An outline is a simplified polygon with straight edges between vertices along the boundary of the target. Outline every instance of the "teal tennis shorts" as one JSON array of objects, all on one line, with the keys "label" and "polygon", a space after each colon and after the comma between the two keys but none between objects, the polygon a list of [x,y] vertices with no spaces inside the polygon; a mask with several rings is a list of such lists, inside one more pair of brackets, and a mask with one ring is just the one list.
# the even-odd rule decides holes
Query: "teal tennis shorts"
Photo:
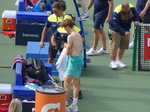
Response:
[{"label": "teal tennis shorts", "polygon": [[67,76],[71,75],[71,76],[76,78],[80,76],[78,75],[81,75],[81,72],[83,64],[83,59],[82,55],[78,55],[80,56],[72,56],[74,57],[68,56],[68,61],[67,68],[65,76]]}]

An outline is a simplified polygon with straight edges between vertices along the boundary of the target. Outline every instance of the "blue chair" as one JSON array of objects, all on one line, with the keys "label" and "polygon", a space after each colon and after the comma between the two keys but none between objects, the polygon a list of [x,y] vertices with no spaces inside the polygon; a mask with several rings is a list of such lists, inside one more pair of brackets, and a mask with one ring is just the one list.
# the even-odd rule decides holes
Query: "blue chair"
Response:
[{"label": "blue chair", "polygon": [[[13,94],[15,98],[18,98],[22,97],[26,99],[28,97],[34,98],[35,96],[35,91],[31,89],[25,87],[23,83],[23,72],[22,74],[23,69],[24,69],[22,64],[24,63],[16,62],[15,68],[14,71],[14,77],[15,75],[14,80],[13,91],[14,93]],[[45,67],[47,68],[46,72],[48,73],[46,74],[51,74],[52,72],[52,64],[48,63],[44,63]],[[17,57],[24,57],[22,55],[18,55]]]}]

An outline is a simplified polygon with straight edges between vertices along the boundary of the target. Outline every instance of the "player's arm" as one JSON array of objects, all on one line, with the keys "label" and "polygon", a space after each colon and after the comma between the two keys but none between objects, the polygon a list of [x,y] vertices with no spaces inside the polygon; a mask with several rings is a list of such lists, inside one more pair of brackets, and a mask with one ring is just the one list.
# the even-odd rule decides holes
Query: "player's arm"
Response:
[{"label": "player's arm", "polygon": [[112,17],[113,15],[113,22],[112,23],[117,32],[122,35],[125,35],[126,30],[123,29],[120,24],[120,21],[121,17],[117,14],[119,13],[113,12]]},{"label": "player's arm", "polygon": [[44,41],[46,37],[47,30],[48,30],[50,26],[50,22],[47,20],[43,29],[41,37],[40,46],[41,48],[44,47]]},{"label": "player's arm", "polygon": [[106,23],[108,23],[112,14],[114,6],[114,4],[113,0],[108,0],[109,7],[108,10],[109,8],[108,13],[106,20]]},{"label": "player's arm", "polygon": [[42,33],[41,42],[44,42],[46,35],[46,33],[48,29],[45,25],[45,27],[43,29]]},{"label": "player's arm", "polygon": [[132,12],[134,16],[134,18],[133,16],[134,25],[138,25],[139,23],[139,18],[135,8],[132,8]]},{"label": "player's arm", "polygon": [[73,38],[70,34],[67,39],[67,42],[65,46],[66,48],[66,54],[69,55],[70,55],[72,47],[73,42]]},{"label": "player's arm", "polygon": [[142,17],[145,15],[145,14],[147,10],[150,6],[150,0],[148,0],[146,3],[145,7],[144,8],[140,14],[138,15]]}]

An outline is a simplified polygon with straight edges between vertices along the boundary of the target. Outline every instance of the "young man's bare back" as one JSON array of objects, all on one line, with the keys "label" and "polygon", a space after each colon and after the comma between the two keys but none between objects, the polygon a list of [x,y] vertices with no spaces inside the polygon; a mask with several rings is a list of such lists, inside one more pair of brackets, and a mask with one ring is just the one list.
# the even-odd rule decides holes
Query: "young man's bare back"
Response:
[{"label": "young man's bare back", "polygon": [[82,40],[81,35],[77,32],[72,32],[68,37],[68,41],[69,43],[67,44],[72,44],[70,55],[71,56],[77,56],[81,54],[82,46]]}]

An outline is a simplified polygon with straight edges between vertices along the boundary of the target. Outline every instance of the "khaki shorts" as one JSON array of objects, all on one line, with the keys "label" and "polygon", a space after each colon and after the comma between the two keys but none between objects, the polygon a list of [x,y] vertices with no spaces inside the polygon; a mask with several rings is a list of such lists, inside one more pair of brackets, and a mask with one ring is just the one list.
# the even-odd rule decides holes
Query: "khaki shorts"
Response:
[{"label": "khaki shorts", "polygon": [[129,35],[125,36],[127,35],[121,35],[115,31],[111,30],[109,30],[109,33],[112,39],[109,39],[109,49],[112,50],[118,50],[118,48],[123,49],[128,49],[129,41]]}]

